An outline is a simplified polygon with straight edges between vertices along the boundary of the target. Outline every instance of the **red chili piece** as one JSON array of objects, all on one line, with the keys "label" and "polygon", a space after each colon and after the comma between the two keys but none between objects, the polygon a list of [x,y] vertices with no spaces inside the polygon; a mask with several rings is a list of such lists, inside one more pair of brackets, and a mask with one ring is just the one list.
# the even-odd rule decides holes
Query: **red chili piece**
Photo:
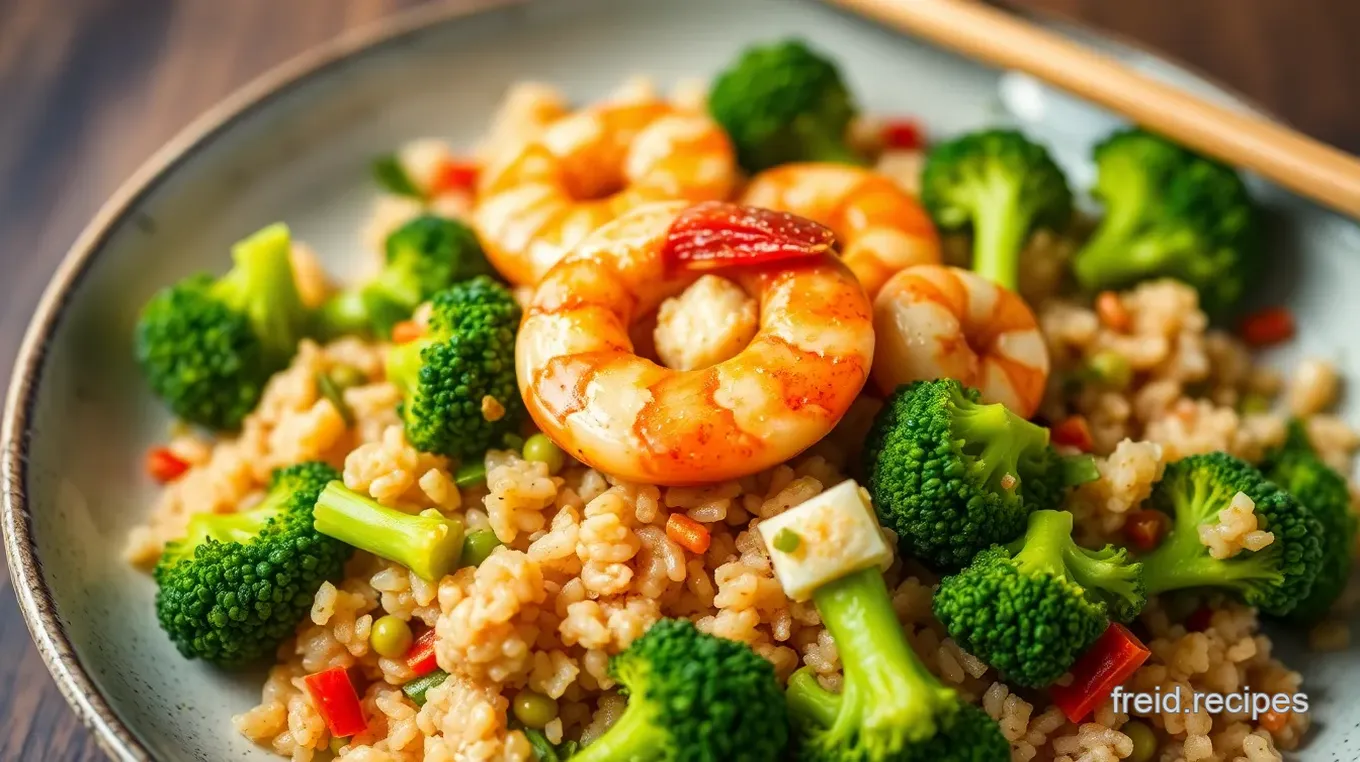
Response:
[{"label": "red chili piece", "polygon": [[1162,512],[1154,509],[1143,509],[1134,513],[1127,519],[1123,529],[1125,535],[1131,545],[1141,552],[1146,553],[1156,549],[1160,544],[1165,534],[1169,520],[1168,516]]},{"label": "red chili piece", "polygon": [[1240,327],[1240,334],[1244,341],[1253,346],[1266,346],[1282,342],[1292,337],[1295,332],[1295,323],[1292,313],[1285,307],[1274,307],[1262,310],[1245,318]]},{"label": "red chili piece", "polygon": [[1071,671],[1074,680],[1066,686],[1054,685],[1050,687],[1050,697],[1072,723],[1079,723],[1110,695],[1114,688],[1127,680],[1150,656],[1150,650],[1122,624],[1112,623],[1090,648],[1078,658]]},{"label": "red chili piece", "polygon": [[432,628],[427,630],[412,644],[405,657],[409,669],[418,677],[431,673],[438,667],[435,650],[436,638],[436,631]]},{"label": "red chili piece", "polygon": [[189,464],[174,454],[166,447],[154,447],[147,452],[145,466],[147,473],[159,483],[164,484],[176,480],[188,470]]},{"label": "red chili piece", "polygon": [[356,691],[345,668],[337,666],[306,676],[304,681],[318,711],[322,716],[332,735],[338,737],[350,737],[366,730],[367,723]]},{"label": "red chili piece", "polygon": [[882,134],[882,142],[886,148],[902,150],[913,150],[921,148],[925,145],[924,134],[919,123],[913,119],[891,119],[884,124]]},{"label": "red chili piece", "polygon": [[1083,416],[1076,415],[1068,417],[1051,428],[1051,437],[1053,444],[1073,447],[1084,453],[1091,453],[1094,447],[1093,439],[1087,421]]},{"label": "red chili piece", "polygon": [[438,169],[431,184],[430,195],[435,196],[450,192],[472,189],[476,184],[479,172],[478,166],[470,162],[454,160],[442,164]]},{"label": "red chili piece", "polygon": [[723,202],[705,202],[684,210],[670,226],[662,255],[668,264],[695,270],[708,270],[738,265],[754,265],[819,255],[831,249],[835,241],[834,233],[828,228],[810,220],[787,213]]}]

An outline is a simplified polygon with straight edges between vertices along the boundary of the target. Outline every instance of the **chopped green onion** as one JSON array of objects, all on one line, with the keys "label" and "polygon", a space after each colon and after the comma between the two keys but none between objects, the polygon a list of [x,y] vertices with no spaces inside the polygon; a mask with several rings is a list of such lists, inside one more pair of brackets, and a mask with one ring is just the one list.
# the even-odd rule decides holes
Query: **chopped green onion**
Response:
[{"label": "chopped green onion", "polygon": [[485,483],[487,471],[484,461],[479,461],[465,464],[459,467],[455,475],[455,483],[460,488],[467,488]]},{"label": "chopped green onion", "polygon": [[387,154],[378,157],[373,161],[372,172],[375,179],[382,188],[393,194],[423,199],[424,195],[419,191],[401,166],[395,154]]},{"label": "chopped green onion", "polygon": [[423,706],[427,699],[426,695],[429,690],[441,684],[448,678],[449,674],[443,670],[438,669],[428,674],[408,682],[402,686],[402,692],[418,706]]},{"label": "chopped green onion", "polygon": [[796,551],[801,544],[801,537],[797,533],[786,527],[778,532],[773,541],[773,545],[775,549],[783,553],[792,553]]},{"label": "chopped green onion", "polygon": [[352,427],[355,422],[354,412],[345,401],[341,389],[330,376],[324,373],[318,372],[315,376],[315,382],[319,394],[329,401],[344,421],[347,427]]}]

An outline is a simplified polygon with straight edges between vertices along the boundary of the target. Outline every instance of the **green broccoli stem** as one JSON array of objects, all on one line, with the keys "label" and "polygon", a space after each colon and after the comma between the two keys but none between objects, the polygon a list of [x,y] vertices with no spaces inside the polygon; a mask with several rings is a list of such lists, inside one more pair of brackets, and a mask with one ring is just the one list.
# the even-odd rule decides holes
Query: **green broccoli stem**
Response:
[{"label": "green broccoli stem", "polygon": [[795,671],[788,680],[786,694],[791,709],[797,721],[810,723],[823,727],[831,727],[835,722],[842,708],[841,696],[826,690],[821,686],[815,672],[809,667],[804,667]]},{"label": "green broccoli stem", "polygon": [[627,762],[657,758],[663,756],[658,750],[665,745],[673,743],[666,728],[658,726],[649,709],[650,705],[644,695],[632,695],[623,714],[604,734],[584,747],[571,757],[572,762]]},{"label": "green broccoli stem", "polygon": [[[955,702],[954,693],[937,682],[913,652],[898,621],[882,573],[873,567],[852,573],[818,588],[812,596],[820,616],[835,640],[843,665],[844,687],[830,735],[834,737],[875,734],[915,744],[935,735],[940,709]],[[797,709],[818,717],[829,714],[830,703],[805,684],[789,700]],[[888,746],[899,745],[890,739]]]},{"label": "green broccoli stem", "polygon": [[336,338],[347,335],[366,335],[372,331],[368,306],[361,291],[353,289],[345,289],[329,299],[323,304],[318,312],[317,319],[318,328],[321,335],[327,338]]},{"label": "green broccoli stem", "polygon": [[[1021,417],[999,403],[980,405],[964,398],[961,393],[956,393],[955,403],[957,412],[951,427],[954,436],[969,442],[984,442],[981,452],[973,453],[984,472],[984,476],[997,491],[1007,494],[1014,494],[1020,485],[1019,463],[1023,457],[1043,451],[1049,444],[1050,431]],[[1005,483],[1008,475],[1013,478],[1010,484]]]},{"label": "green broccoli stem", "polygon": [[457,568],[463,545],[463,527],[460,521],[447,518],[432,510],[414,516],[386,506],[345,487],[340,481],[332,481],[322,492],[315,506],[313,514],[316,531],[360,549],[403,565],[427,581],[437,581]]},{"label": "green broccoli stem", "polygon": [[1060,577],[1067,576],[1068,569],[1065,562],[1070,555],[1073,522],[1072,515],[1065,511],[1042,510],[1031,513],[1024,535],[1007,546],[1018,568],[1025,571],[1043,572]]},{"label": "green broccoli stem", "polygon": [[974,220],[973,263],[972,269],[980,275],[1012,291],[1018,290],[1020,253],[1025,243],[1033,221],[1022,198],[1018,198],[1019,188],[1011,183],[993,182],[987,188],[986,197],[978,202],[979,210]]},{"label": "green broccoli stem", "polygon": [[285,364],[291,357],[302,335],[307,313],[298,292],[291,260],[291,240],[288,227],[280,223],[266,227],[237,243],[232,247],[233,269],[213,285],[212,292],[214,296],[245,315],[277,365]]},{"label": "green broccoli stem", "polygon": [[1281,573],[1268,562],[1266,554],[1234,558],[1231,563],[1212,558],[1208,549],[1199,539],[1196,522],[1177,521],[1175,527],[1155,550],[1139,559],[1143,566],[1143,580],[1147,594],[1152,595],[1174,590],[1201,587],[1244,589],[1250,587],[1252,582],[1281,580]]}]

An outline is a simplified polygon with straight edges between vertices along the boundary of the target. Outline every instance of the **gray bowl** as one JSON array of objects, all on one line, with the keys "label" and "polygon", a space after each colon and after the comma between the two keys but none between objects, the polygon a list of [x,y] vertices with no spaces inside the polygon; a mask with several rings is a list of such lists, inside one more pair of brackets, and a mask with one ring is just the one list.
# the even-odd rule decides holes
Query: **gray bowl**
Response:
[{"label": "gray bowl", "polygon": [[[4,529],[15,587],[36,643],[62,691],[111,756],[120,759],[274,759],[236,734],[228,717],[257,703],[262,674],[230,675],[181,659],[154,622],[152,582],[119,560],[125,536],[147,511],[154,493],[140,466],[145,448],[163,437],[168,417],[146,391],[132,362],[129,337],[139,307],[155,289],[193,271],[224,269],[228,246],[241,234],[282,218],[340,273],[359,253],[358,234],[374,192],[366,172],[369,158],[413,137],[434,134],[464,145],[476,138],[507,85],[528,78],[552,81],[582,101],[611,89],[629,72],[649,73],[661,81],[709,75],[746,43],[800,35],[838,56],[868,111],[919,116],[933,136],[1019,117],[1056,148],[1080,185],[1091,171],[1084,161],[1090,141],[1112,125],[1112,118],[1019,80],[1006,85],[1011,114],[998,96],[999,73],[815,3],[784,0],[561,0],[505,5],[479,12],[428,6],[346,38],[284,66],[230,99],[165,148],[106,206],[74,247],[46,292],[21,349],[5,414]],[[1360,319],[1360,228],[1338,217],[1264,185],[1260,193],[1272,212],[1273,299],[1287,298],[1300,319],[1300,339],[1271,359],[1284,365],[1301,354],[1331,357],[1352,373],[1360,370],[1355,327]],[[1311,659],[1286,635],[1280,647],[1305,671],[1319,726],[1302,758],[1360,759],[1355,706],[1360,697],[1360,659],[1353,653]],[[1185,71],[1129,49],[1118,49],[1130,62],[1183,85],[1227,97]]]}]

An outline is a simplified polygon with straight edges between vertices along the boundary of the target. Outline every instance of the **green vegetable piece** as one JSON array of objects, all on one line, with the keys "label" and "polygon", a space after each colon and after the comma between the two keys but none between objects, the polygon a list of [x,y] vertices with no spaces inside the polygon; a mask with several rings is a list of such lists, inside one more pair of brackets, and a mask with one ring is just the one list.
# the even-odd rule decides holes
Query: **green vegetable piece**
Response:
[{"label": "green vegetable piece", "polygon": [[[1157,549],[1141,558],[1148,595],[1189,588],[1212,588],[1234,594],[1245,603],[1273,616],[1286,616],[1308,597],[1325,562],[1323,526],[1308,508],[1275,485],[1253,466],[1224,452],[1190,456],[1168,465],[1161,481],[1155,486],[1150,501],[1153,507],[1170,515],[1172,529]],[[1259,528],[1274,534],[1274,541],[1259,551],[1244,550],[1228,559],[1215,559],[1199,538],[1199,526],[1218,523],[1218,512],[1228,507],[1239,491],[1253,500]]]},{"label": "green vegetable piece", "polygon": [[973,237],[973,270],[1013,292],[1018,286],[1021,253],[1032,232],[1039,228],[1059,228],[1066,224],[1072,212],[1072,196],[1064,175],[1045,149],[1014,130],[987,130],[967,134],[935,146],[928,154],[922,178],[921,200],[943,232],[972,228]]},{"label": "green vegetable piece", "polygon": [[786,554],[795,552],[801,546],[801,536],[789,528],[784,528],[777,533],[772,543],[775,549]]},{"label": "green vegetable piece", "polygon": [[1135,720],[1127,723],[1120,728],[1120,732],[1129,737],[1132,742],[1133,748],[1132,753],[1126,758],[1124,762],[1151,762],[1155,757],[1159,744],[1155,733],[1145,722]]},{"label": "green vegetable piece", "polygon": [[350,744],[350,738],[346,737],[332,736],[329,743],[328,747],[332,754],[337,757],[341,754],[342,749]]},{"label": "green vegetable piece", "polygon": [[460,466],[455,475],[455,483],[460,488],[466,488],[475,486],[485,483],[487,471],[483,459]]},{"label": "green vegetable piece", "polygon": [[512,450],[522,450],[526,440],[519,434],[512,432],[507,432],[502,438],[502,444],[504,448]]},{"label": "green vegetable piece", "polygon": [[1132,368],[1127,358],[1115,351],[1101,351],[1088,360],[1088,368],[1093,376],[1104,385],[1113,389],[1120,390],[1127,388],[1132,381],[1133,373]]},{"label": "green vegetable piece", "polygon": [[216,430],[234,430],[258,402],[269,377],[289,364],[311,318],[299,297],[290,257],[291,245],[288,227],[276,223],[237,243],[232,250],[233,268],[220,279],[203,273],[185,279],[157,293],[144,307],[135,329],[134,354],[154,393],[181,419]]},{"label": "green vegetable piece", "polygon": [[877,568],[868,568],[835,580],[815,590],[812,597],[821,618],[836,641],[844,667],[843,689],[839,694],[824,690],[809,667],[800,669],[790,678],[786,695],[794,727],[801,735],[798,758],[807,762],[999,762],[1009,759],[1010,747],[996,723],[982,711],[939,682],[916,656],[899,623],[881,573]]},{"label": "green vegetable piece", "polygon": [[545,463],[548,467],[549,473],[555,475],[562,469],[565,463],[565,453],[548,437],[541,433],[530,436],[524,443],[522,453],[525,460]]},{"label": "green vegetable piece", "polygon": [[1128,559],[1127,551],[1110,546],[1096,552],[1080,547],[1070,538],[1074,520],[1069,512],[1046,510],[1032,513],[1025,536],[1015,542],[983,551],[961,573],[943,578],[934,598],[935,614],[963,649],[999,670],[1009,681],[1028,687],[1046,687],[1068,671],[1079,656],[1106,630],[1111,621],[1128,622],[1140,612],[1146,601],[1141,579],[1141,565]]},{"label": "green vegetable piece", "polygon": [[1071,265],[1078,282],[1089,291],[1126,288],[1144,280],[1172,277],[1198,290],[1202,308],[1211,313],[1222,313],[1238,305],[1260,277],[1264,258],[1260,228],[1260,213],[1236,171],[1138,128],[1115,133],[1094,149],[1098,177],[1092,193],[1106,205],[1106,216],[1089,241],[1075,256]]},{"label": "green vegetable piece", "polygon": [[380,187],[392,194],[424,200],[424,196],[409,178],[395,154],[385,154],[374,159],[372,166],[372,175]]},{"label": "green vegetable piece", "polygon": [[835,64],[800,41],[791,40],[771,45],[750,47],[714,80],[709,96],[709,111],[731,137],[741,166],[752,174],[780,164],[801,161],[823,161],[862,164],[866,161],[847,143],[848,128],[858,109]]},{"label": "green vegetable piece", "polygon": [[228,667],[240,666],[272,656],[282,642],[293,636],[298,624],[309,612],[316,592],[325,581],[340,578],[352,548],[313,530],[313,504],[326,485],[340,475],[325,463],[313,462],[276,470],[264,500],[252,510],[232,514],[198,513],[190,521],[186,538],[169,543],[153,573],[157,584],[156,610],[159,623],[183,655]]},{"label": "green vegetable piece", "polygon": [[364,385],[368,382],[367,376],[359,369],[354,366],[342,363],[332,366],[327,375],[333,384],[341,391]]},{"label": "green vegetable piece", "polygon": [[788,739],[788,718],[783,696],[771,664],[744,644],[699,632],[690,621],[663,618],[621,653],[611,659],[610,672],[630,698],[624,713],[608,731],[572,756],[573,762],[642,762],[670,760],[735,760],[742,762],[773,762],[781,757]]},{"label": "green vegetable piece", "polygon": [[355,422],[353,410],[344,399],[341,388],[334,382],[330,376],[322,372],[317,372],[313,378],[320,395],[332,405],[348,427],[352,427]]},{"label": "green vegetable piece", "polygon": [[401,564],[425,580],[436,582],[457,567],[463,544],[463,527],[460,521],[443,516],[433,509],[414,515],[385,506],[344,486],[339,480],[327,484],[316,501],[314,516],[316,531],[360,549]]},{"label": "green vegetable piece", "polygon": [[526,737],[534,751],[536,759],[540,762],[558,762],[562,759],[557,750],[540,730],[533,727],[518,728]]},{"label": "green vegetable piece", "polygon": [[528,728],[541,729],[557,717],[558,709],[557,701],[543,694],[527,689],[523,689],[514,696],[512,703],[512,710],[515,717]]},{"label": "green vegetable piece", "polygon": [[418,706],[423,706],[427,700],[427,694],[429,690],[441,684],[449,677],[448,673],[437,668],[435,671],[410,681],[402,686],[402,692]]},{"label": "green vegetable piece", "polygon": [[392,659],[404,657],[414,640],[409,624],[405,621],[393,615],[386,615],[381,617],[372,624],[370,632],[370,643],[373,650],[381,656]]},{"label": "green vegetable piece", "polygon": [[[525,411],[515,376],[515,337],[522,312],[508,288],[483,275],[457,284],[433,297],[429,329],[418,339],[392,348],[388,355],[387,376],[403,393],[402,415],[408,440],[421,451],[457,458],[479,458],[499,440],[517,429]],[[506,409],[496,421],[487,420],[482,413],[482,400],[489,395]]]},{"label": "green vegetable piece", "polygon": [[501,545],[494,532],[490,530],[475,530],[465,535],[460,565],[477,567],[490,556],[495,549]]},{"label": "green vegetable piece", "polygon": [[1242,414],[1261,414],[1268,413],[1271,409],[1273,405],[1271,398],[1265,395],[1257,393],[1248,393],[1243,396],[1239,404],[1239,409]]}]

